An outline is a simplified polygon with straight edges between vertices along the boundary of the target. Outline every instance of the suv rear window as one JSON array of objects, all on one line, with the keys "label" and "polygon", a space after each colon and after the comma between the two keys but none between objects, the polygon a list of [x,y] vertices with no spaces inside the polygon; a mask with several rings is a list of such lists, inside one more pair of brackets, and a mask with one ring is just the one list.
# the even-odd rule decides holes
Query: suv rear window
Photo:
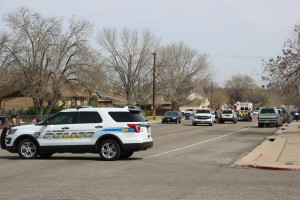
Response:
[{"label": "suv rear window", "polygon": [[263,108],[265,109],[261,109],[260,113],[263,114],[274,114],[275,113],[275,109],[273,108]]},{"label": "suv rear window", "polygon": [[223,112],[221,113],[226,114],[232,114],[233,113],[232,110],[223,110]]},{"label": "suv rear window", "polygon": [[108,112],[111,117],[112,117],[114,121],[119,122],[146,122],[146,120],[144,116],[139,112]]}]

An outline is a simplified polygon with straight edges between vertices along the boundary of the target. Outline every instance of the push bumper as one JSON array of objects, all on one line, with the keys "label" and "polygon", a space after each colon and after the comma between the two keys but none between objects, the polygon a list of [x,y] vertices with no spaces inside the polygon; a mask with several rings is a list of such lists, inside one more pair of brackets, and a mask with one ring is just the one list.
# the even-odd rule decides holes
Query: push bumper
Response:
[{"label": "push bumper", "polygon": [[209,119],[210,120],[200,119],[194,119],[193,122],[195,124],[209,124],[214,123]]},{"label": "push bumper", "polygon": [[9,129],[10,128],[5,127],[2,132],[1,135],[1,147],[2,149],[6,149],[7,148],[6,146],[6,142],[5,139],[6,141],[6,136]]}]

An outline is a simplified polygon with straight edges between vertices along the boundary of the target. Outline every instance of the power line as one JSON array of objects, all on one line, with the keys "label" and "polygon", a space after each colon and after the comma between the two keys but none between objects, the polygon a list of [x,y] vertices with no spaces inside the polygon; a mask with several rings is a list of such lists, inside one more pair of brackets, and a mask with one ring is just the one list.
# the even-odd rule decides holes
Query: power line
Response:
[{"label": "power line", "polygon": [[266,55],[265,57],[259,56],[250,56],[234,55],[209,55],[209,57],[213,57],[228,58],[237,58],[252,59],[262,59],[271,58],[272,56],[267,57]]}]

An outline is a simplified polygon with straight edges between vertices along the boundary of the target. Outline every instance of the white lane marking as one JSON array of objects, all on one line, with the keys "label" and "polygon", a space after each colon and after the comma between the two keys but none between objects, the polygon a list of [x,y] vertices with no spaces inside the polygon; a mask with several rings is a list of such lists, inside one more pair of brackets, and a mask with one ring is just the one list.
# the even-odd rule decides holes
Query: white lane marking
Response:
[{"label": "white lane marking", "polygon": [[251,127],[248,127],[237,131],[231,132],[227,134],[220,136],[207,140],[197,143],[183,147],[169,151],[158,154],[151,156],[145,158],[145,159],[150,158],[156,157],[167,154],[178,151],[188,148],[202,144],[207,143],[211,141],[212,141],[228,136],[238,132],[240,132],[250,128]]}]

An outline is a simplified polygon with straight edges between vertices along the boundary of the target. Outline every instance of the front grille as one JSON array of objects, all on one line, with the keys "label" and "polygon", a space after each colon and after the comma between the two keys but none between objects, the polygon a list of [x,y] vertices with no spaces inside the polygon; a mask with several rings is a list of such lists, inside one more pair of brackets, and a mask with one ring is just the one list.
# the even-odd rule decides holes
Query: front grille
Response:
[{"label": "front grille", "polygon": [[197,119],[210,119],[210,117],[208,116],[197,116]]}]

